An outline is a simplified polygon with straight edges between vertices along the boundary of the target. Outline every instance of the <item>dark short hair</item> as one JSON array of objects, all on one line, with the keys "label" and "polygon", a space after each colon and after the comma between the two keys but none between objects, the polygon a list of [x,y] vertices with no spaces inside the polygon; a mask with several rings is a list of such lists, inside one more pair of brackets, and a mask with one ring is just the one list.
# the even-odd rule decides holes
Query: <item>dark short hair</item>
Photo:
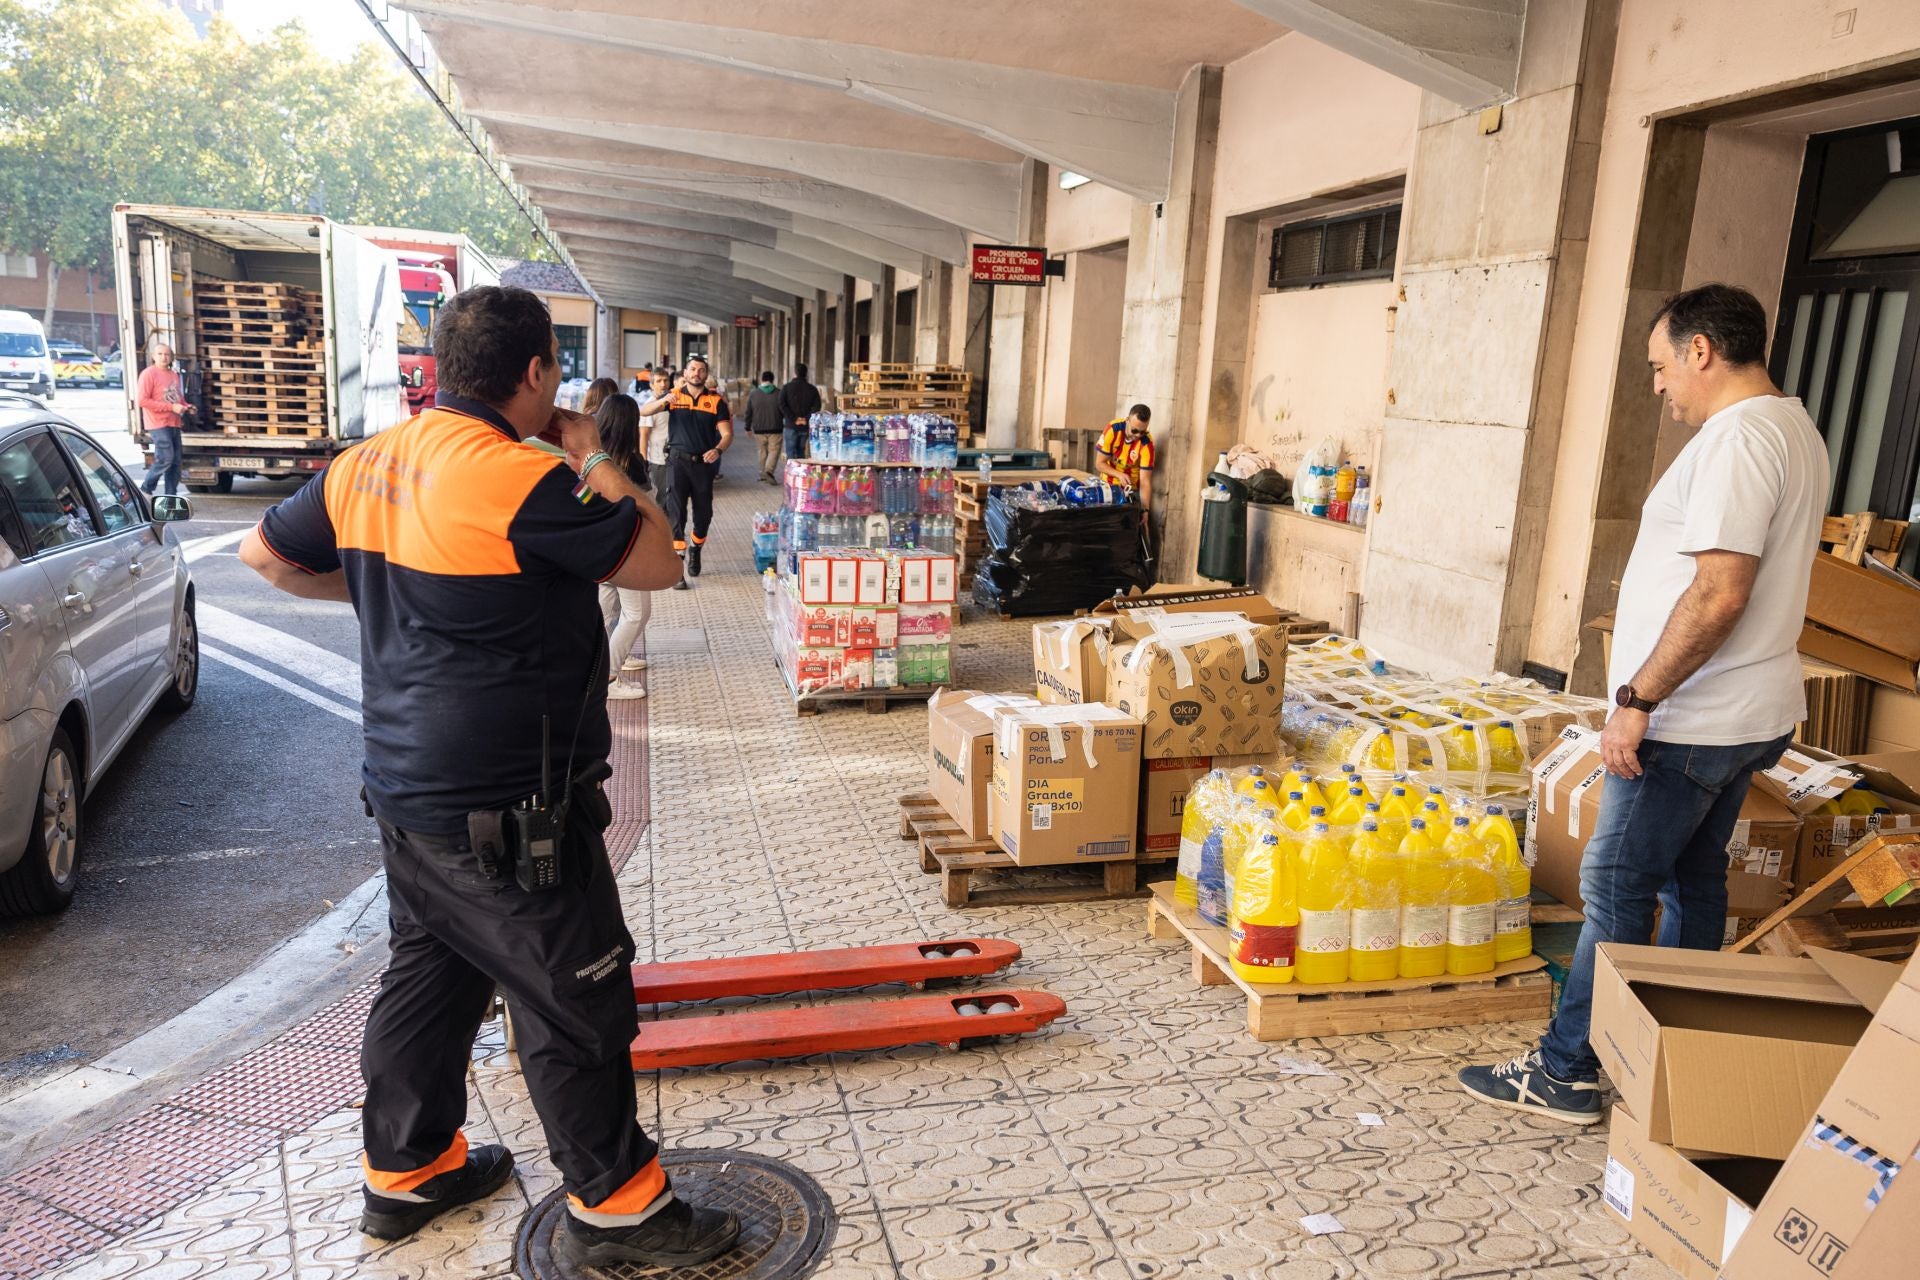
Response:
[{"label": "dark short hair", "polygon": [[1757,365],[1765,359],[1767,332],[1766,313],[1757,298],[1747,289],[1723,283],[1709,283],[1675,294],[1665,300],[1651,321],[1649,333],[1665,321],[1669,339],[1676,353],[1684,349],[1695,335],[1704,336],[1718,356],[1737,366]]},{"label": "dark short hair", "polygon": [[497,406],[511,399],[529,363],[537,358],[545,365],[554,359],[554,331],[547,305],[533,292],[520,287],[488,285],[463,290],[441,308],[434,321],[432,339],[438,385],[454,394]]},{"label": "dark short hair", "polygon": [[770,370],[761,372],[759,381],[763,383],[770,383],[774,381],[774,373]]},{"label": "dark short hair", "polygon": [[803,362],[797,362],[794,367],[795,371],[794,375],[796,379],[805,380],[808,378],[808,366]]},{"label": "dark short hair", "polygon": [[1151,422],[1151,410],[1147,405],[1136,403],[1128,411],[1127,417],[1137,418],[1144,423]]},{"label": "dark short hair", "polygon": [[685,366],[697,361],[711,368],[711,365],[705,356],[698,353],[694,353],[688,357],[682,367],[684,371]]}]

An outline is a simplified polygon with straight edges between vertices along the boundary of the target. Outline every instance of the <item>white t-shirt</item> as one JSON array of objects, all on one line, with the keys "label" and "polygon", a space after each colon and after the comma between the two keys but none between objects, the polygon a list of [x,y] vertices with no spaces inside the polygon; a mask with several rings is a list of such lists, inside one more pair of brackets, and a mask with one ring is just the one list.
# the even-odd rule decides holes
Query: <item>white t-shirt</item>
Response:
[{"label": "white t-shirt", "polygon": [[[665,466],[667,459],[667,448],[669,415],[666,410],[650,415],[642,415],[640,422],[642,428],[648,430],[646,456],[649,463],[655,466]],[[653,394],[649,391],[645,399],[651,399]]]},{"label": "white t-shirt", "polygon": [[1673,609],[1695,576],[1695,553],[1721,549],[1760,557],[1748,606],[1722,647],[1652,713],[1648,736],[1656,740],[1697,745],[1730,745],[1769,740],[1794,729],[1807,713],[1797,644],[1802,628],[1812,564],[1828,496],[1829,468],[1824,442],[1798,399],[1758,395],[1727,407],[1709,418],[1652,490],[1643,508],[1638,535],[1621,583],[1609,681],[1609,691],[1630,682],[1658,642]]}]

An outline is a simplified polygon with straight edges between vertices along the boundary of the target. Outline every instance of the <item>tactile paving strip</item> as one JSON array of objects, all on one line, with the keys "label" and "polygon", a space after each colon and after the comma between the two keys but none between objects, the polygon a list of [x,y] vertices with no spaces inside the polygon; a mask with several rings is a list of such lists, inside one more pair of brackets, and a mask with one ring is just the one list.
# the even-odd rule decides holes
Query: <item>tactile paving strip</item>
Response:
[{"label": "tactile paving strip", "polygon": [[111,1234],[78,1221],[20,1193],[0,1187],[0,1277],[32,1276],[51,1268],[78,1254],[96,1249],[110,1240]]},{"label": "tactile paving strip", "polygon": [[222,1069],[172,1099],[173,1106],[288,1132],[300,1131],[355,1099],[363,1091],[357,1048],[294,1043],[284,1037]]},{"label": "tactile paving strip", "polygon": [[741,1236],[735,1249],[704,1265],[668,1270],[625,1264],[576,1270],[562,1262],[552,1247],[556,1233],[565,1229],[565,1192],[557,1191],[528,1212],[516,1244],[516,1265],[525,1280],[681,1280],[798,1280],[813,1273],[828,1252],[834,1232],[835,1216],[830,1198],[810,1176],[784,1162],[745,1151],[683,1149],[661,1156],[677,1195],[703,1207],[731,1210],[741,1219]]}]

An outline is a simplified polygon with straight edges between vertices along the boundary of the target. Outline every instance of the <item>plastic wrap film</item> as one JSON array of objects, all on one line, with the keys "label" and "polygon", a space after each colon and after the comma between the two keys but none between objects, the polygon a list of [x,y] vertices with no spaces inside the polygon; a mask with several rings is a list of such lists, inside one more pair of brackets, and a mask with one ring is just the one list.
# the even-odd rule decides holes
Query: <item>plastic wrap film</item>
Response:
[{"label": "plastic wrap film", "polygon": [[1065,505],[1042,508],[1031,505],[1026,490],[995,487],[984,511],[990,550],[974,572],[974,600],[984,608],[1010,616],[1060,615],[1088,609],[1117,593],[1147,585],[1140,507],[1132,505]]}]

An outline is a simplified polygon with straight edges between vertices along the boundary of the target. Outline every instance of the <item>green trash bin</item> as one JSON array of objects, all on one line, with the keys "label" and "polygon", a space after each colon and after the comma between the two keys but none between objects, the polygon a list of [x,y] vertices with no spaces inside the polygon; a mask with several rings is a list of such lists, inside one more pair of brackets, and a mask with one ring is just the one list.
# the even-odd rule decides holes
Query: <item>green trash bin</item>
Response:
[{"label": "green trash bin", "polygon": [[1217,470],[1208,476],[1208,484],[1202,495],[1203,509],[1197,568],[1199,577],[1236,586],[1247,584],[1247,532],[1250,491],[1245,483]]}]

